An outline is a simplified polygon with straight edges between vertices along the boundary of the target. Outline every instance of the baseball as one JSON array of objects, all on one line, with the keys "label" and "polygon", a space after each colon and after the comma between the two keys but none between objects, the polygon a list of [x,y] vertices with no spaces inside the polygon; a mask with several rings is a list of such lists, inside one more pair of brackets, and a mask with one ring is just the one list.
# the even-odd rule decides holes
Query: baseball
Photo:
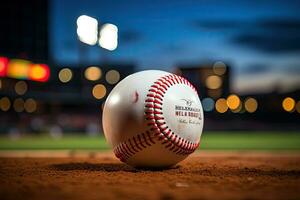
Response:
[{"label": "baseball", "polygon": [[184,159],[198,148],[204,123],[202,106],[199,97],[195,88],[184,78],[167,72],[156,70],[147,70],[130,75],[117,84],[108,96],[104,106],[103,115],[103,127],[105,136],[108,142],[112,145],[115,155],[123,162],[135,167],[168,167],[176,164]]}]

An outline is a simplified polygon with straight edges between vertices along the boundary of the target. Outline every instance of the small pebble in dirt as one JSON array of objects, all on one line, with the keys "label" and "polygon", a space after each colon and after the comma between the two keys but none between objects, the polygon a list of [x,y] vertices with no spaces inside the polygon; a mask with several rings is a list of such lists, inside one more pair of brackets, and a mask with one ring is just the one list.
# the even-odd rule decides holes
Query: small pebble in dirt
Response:
[{"label": "small pebble in dirt", "polygon": [[177,187],[188,187],[190,186],[186,183],[182,183],[178,182],[174,185]]},{"label": "small pebble in dirt", "polygon": [[252,177],[248,177],[247,180],[249,181],[253,181],[253,178]]}]

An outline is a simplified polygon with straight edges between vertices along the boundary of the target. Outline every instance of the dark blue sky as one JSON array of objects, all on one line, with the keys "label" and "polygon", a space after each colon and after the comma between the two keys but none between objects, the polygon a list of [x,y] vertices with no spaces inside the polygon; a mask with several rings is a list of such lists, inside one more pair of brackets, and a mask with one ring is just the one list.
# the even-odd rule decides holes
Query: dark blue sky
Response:
[{"label": "dark blue sky", "polygon": [[235,91],[253,90],[259,89],[267,90],[279,85],[284,90],[300,86],[300,26],[299,1],[255,1],[216,1],[211,0],[193,1],[101,1],[93,0],[67,1],[53,0],[50,7],[51,11],[50,21],[51,27],[51,50],[53,57],[58,63],[67,64],[77,63],[79,58],[78,43],[76,32],[76,18],[83,14],[91,16],[104,23],[109,22],[117,25],[120,33],[119,47],[113,52],[107,52],[96,47],[86,47],[85,61],[96,64],[104,57],[113,61],[123,61],[136,64],[139,70],[156,68],[169,71],[179,63],[201,63],[208,60],[215,61],[221,60],[230,63],[233,67],[233,83]]}]

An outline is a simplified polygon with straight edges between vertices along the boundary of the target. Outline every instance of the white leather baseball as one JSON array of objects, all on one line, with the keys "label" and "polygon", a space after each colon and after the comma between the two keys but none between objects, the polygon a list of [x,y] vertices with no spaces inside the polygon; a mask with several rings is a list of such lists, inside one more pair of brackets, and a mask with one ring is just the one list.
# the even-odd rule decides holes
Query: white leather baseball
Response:
[{"label": "white leather baseball", "polygon": [[199,145],[203,127],[203,110],[197,93],[194,87],[185,79],[181,77],[167,72],[156,70],[146,70],[130,75],[116,85],[107,98],[103,112],[103,127],[105,136],[108,142],[112,145],[115,155],[122,161],[130,165],[137,167],[166,167],[174,165],[185,158],[194,151]]}]

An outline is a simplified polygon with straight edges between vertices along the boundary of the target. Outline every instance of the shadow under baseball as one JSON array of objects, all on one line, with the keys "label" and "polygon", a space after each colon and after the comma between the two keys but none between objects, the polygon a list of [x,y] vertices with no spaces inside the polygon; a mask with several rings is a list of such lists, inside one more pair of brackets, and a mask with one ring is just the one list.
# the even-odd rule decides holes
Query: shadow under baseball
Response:
[{"label": "shadow under baseball", "polygon": [[50,168],[61,171],[72,171],[76,170],[89,171],[99,171],[114,172],[121,171],[132,172],[136,172],[137,170],[131,167],[124,164],[112,163],[99,163],[77,162],[74,162],[70,163],[66,163],[56,164],[50,165]]},{"label": "shadow under baseball", "polygon": [[134,168],[125,164],[119,163],[99,163],[79,162],[71,162],[73,163],[68,163],[54,164],[50,165],[50,168],[55,170],[64,171],[72,171],[76,170],[91,171],[96,171],[115,172],[122,171],[127,172],[131,172],[136,173],[144,171],[162,171],[172,169],[176,169],[180,166],[176,166],[168,168]]}]

